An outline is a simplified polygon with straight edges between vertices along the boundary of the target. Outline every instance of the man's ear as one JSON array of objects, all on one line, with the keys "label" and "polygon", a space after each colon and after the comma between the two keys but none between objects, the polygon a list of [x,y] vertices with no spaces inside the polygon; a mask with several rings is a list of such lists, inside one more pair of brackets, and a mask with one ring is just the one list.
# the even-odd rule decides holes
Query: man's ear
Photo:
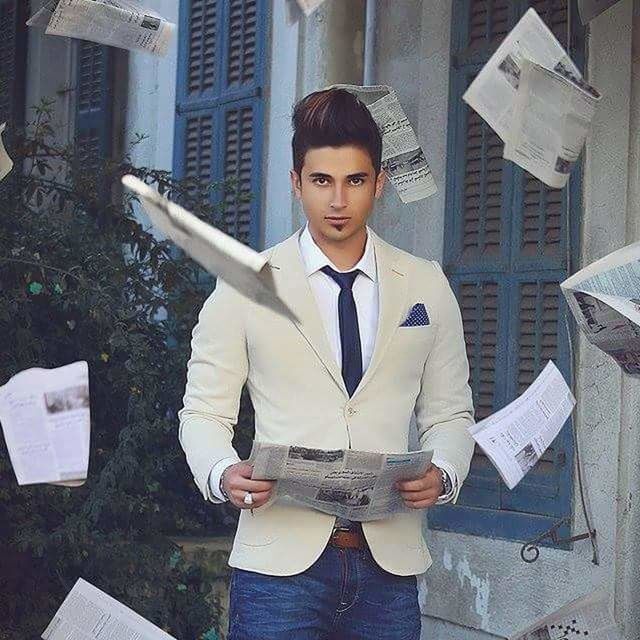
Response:
[{"label": "man's ear", "polygon": [[293,192],[296,198],[300,200],[301,198],[301,182],[300,177],[295,170],[290,170],[290,178]]},{"label": "man's ear", "polygon": [[377,200],[381,196],[383,192],[383,188],[386,181],[386,172],[381,169],[377,176],[376,181],[375,192],[374,196]]}]

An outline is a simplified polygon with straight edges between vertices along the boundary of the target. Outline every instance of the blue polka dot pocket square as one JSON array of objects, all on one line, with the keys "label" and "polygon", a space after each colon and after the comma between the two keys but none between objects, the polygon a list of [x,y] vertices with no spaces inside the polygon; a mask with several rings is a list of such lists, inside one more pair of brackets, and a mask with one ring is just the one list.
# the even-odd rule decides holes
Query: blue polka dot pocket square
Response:
[{"label": "blue polka dot pocket square", "polygon": [[426,326],[430,324],[429,316],[423,303],[416,303],[411,309],[408,315],[400,327],[407,327]]}]

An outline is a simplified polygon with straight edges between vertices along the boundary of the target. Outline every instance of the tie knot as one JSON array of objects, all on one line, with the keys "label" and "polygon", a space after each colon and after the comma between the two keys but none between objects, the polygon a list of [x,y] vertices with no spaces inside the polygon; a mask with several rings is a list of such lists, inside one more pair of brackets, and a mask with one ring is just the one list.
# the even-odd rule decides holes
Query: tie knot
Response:
[{"label": "tie knot", "polygon": [[325,266],[320,270],[336,281],[342,290],[347,289],[351,289],[356,278],[360,271],[356,269],[357,270],[346,272],[338,272],[329,266]]}]

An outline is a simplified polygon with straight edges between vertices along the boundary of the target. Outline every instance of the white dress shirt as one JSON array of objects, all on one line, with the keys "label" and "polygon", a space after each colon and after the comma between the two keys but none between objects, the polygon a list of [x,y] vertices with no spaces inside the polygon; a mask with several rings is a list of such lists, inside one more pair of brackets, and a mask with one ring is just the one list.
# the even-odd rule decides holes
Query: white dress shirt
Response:
[{"label": "white dress shirt", "polygon": [[[306,274],[317,304],[330,346],[337,363],[341,366],[342,357],[339,324],[338,301],[340,286],[328,275],[320,270],[325,266],[329,266],[336,271],[342,272],[360,270],[353,283],[352,290],[357,311],[362,355],[363,375],[370,364],[374,348],[378,322],[379,300],[377,270],[374,245],[368,233],[363,255],[356,265],[346,271],[337,268],[314,241],[307,224],[300,236],[299,243]],[[227,467],[238,462],[238,459],[226,458],[215,464],[209,477],[209,484],[212,502],[222,502],[226,500],[220,490],[220,481],[222,474]],[[457,475],[452,466],[444,460],[434,457],[431,462],[448,474],[452,484],[452,490],[438,499],[438,504],[447,503],[455,494],[458,482]]]}]

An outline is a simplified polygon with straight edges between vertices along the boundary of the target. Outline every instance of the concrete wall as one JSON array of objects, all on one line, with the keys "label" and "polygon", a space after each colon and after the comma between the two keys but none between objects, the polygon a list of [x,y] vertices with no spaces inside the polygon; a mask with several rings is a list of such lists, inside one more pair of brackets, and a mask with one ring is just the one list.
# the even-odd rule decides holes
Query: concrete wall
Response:
[{"label": "concrete wall", "polygon": [[[615,595],[617,617],[632,638],[639,637],[638,601],[639,563],[634,539],[638,534],[637,498],[638,484],[638,382],[625,379],[611,361],[580,338],[578,353],[577,422],[594,524],[598,531],[601,566],[592,565],[590,542],[577,542],[571,552],[544,548],[537,563],[528,566],[520,560],[518,543],[433,531],[425,531],[435,563],[422,579],[420,592],[424,621],[423,638],[474,639],[507,636],[573,598],[601,586]],[[402,205],[390,188],[372,222],[384,238],[423,257],[441,259],[443,244],[445,177],[449,60],[450,2],[443,0],[405,1],[379,0],[375,82],[394,85],[425,149],[439,188],[438,195],[411,205]],[[637,50],[631,59],[632,26],[631,1],[624,0],[592,22],[589,40],[589,78],[604,94],[585,156],[583,231],[581,261],[583,266],[639,237],[640,217],[635,205],[640,187],[638,171],[638,124],[640,120]],[[579,534],[586,530],[576,497],[574,531]]]}]

